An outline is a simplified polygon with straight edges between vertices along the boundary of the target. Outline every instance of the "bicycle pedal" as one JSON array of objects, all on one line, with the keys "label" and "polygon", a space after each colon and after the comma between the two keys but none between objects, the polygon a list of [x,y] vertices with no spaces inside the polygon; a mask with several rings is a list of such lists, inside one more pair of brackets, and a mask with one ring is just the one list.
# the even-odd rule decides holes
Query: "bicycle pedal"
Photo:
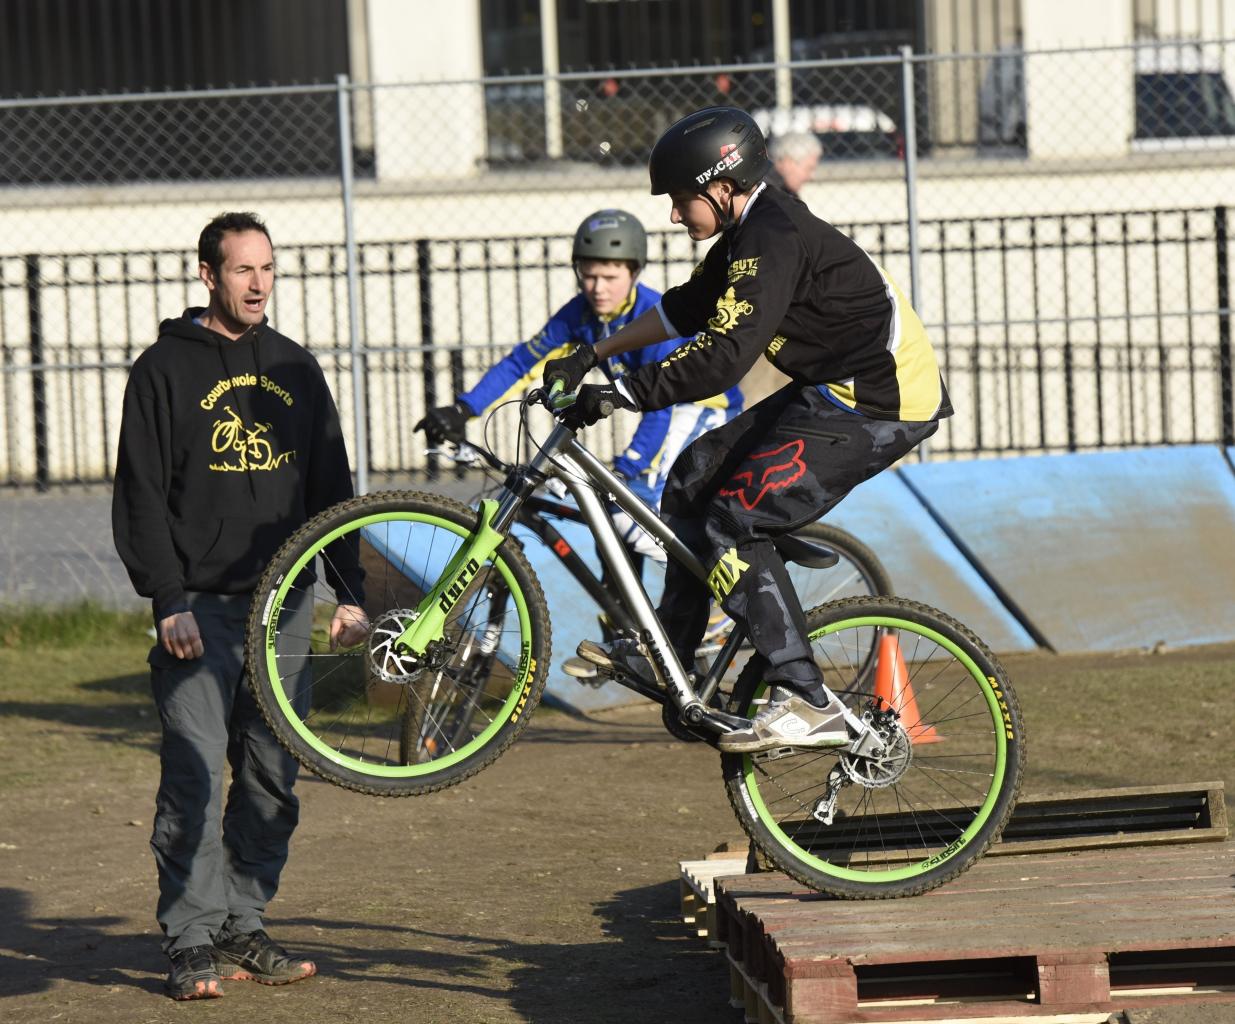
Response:
[{"label": "bicycle pedal", "polygon": [[757,764],[769,762],[803,753],[808,748],[796,747],[787,745],[750,754],[752,762]]},{"label": "bicycle pedal", "polygon": [[564,673],[574,678],[581,684],[600,687],[604,681],[600,677],[599,670],[595,664],[579,657],[572,657],[567,659],[561,664],[561,668]]},{"label": "bicycle pedal", "polygon": [[612,662],[607,651],[598,643],[586,639],[578,644],[576,654],[579,656],[568,659],[563,665],[574,664],[590,666],[593,674],[600,668],[612,669]]}]

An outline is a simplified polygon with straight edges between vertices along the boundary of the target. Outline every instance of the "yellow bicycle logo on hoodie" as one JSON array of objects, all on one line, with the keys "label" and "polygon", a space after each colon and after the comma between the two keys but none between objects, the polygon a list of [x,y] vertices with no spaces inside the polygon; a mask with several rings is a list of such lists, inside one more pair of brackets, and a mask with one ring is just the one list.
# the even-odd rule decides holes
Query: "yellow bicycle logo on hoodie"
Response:
[{"label": "yellow bicycle logo on hoodie", "polygon": [[260,435],[271,429],[271,424],[258,422],[251,428],[245,425],[241,417],[229,406],[223,406],[228,418],[215,420],[211,440],[212,450],[217,453],[236,453],[239,461],[232,462],[210,463],[209,469],[221,472],[255,470],[267,471],[275,469],[289,461],[295,455],[294,451],[275,454],[271,442]]}]

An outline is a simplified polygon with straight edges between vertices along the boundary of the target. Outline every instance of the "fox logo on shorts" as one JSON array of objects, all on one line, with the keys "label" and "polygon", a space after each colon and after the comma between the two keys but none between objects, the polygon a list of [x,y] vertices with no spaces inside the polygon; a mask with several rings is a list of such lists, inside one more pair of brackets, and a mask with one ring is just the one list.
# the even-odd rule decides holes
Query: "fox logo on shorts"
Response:
[{"label": "fox logo on shorts", "polygon": [[738,556],[736,548],[729,548],[721,557],[709,572],[707,583],[715,598],[718,603],[722,601],[724,597],[730,593],[745,570],[750,569],[750,564],[744,561]]},{"label": "fox logo on shorts", "polygon": [[754,509],[769,492],[786,488],[801,478],[806,473],[806,467],[801,458],[805,442],[798,438],[775,449],[750,455],[744,464],[749,466],[752,461],[757,465],[737,473],[717,492],[721,496],[735,496],[748,511]]}]

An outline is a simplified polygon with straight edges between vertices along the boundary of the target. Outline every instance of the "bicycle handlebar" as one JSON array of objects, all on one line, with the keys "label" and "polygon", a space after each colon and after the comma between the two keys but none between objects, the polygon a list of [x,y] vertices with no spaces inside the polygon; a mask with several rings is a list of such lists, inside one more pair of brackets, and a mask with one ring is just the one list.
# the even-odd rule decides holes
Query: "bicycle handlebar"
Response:
[{"label": "bicycle handlebar", "polygon": [[[548,390],[547,394],[542,401],[551,411],[558,412],[574,404],[578,396],[577,392],[562,395],[565,385],[563,380],[555,379]],[[602,418],[607,418],[613,414],[616,408],[613,402],[607,399],[602,399],[599,406],[599,411]],[[539,401],[538,391],[534,391],[528,395],[529,403]]]},{"label": "bicycle handlebar", "polygon": [[[452,439],[455,450],[438,446],[426,449],[426,454],[442,456],[462,465],[474,465],[482,460],[499,472],[508,473],[512,467],[487,449],[472,444],[465,439]],[[563,394],[565,383],[561,380],[554,380],[548,388],[537,388],[529,392],[522,401],[527,405],[541,405],[555,413],[573,405],[578,393]],[[612,403],[606,400],[601,402],[601,414],[606,417],[612,415],[614,408]]]}]

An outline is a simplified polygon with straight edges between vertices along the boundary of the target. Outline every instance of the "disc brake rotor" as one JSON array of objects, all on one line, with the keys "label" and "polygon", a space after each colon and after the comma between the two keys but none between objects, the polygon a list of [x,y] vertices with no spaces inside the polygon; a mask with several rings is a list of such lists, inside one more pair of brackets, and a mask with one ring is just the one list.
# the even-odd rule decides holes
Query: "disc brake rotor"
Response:
[{"label": "disc brake rotor", "polygon": [[850,754],[841,755],[840,762],[846,775],[854,782],[868,788],[883,788],[893,785],[905,774],[913,760],[912,742],[897,716],[893,714],[868,711],[862,716],[876,731],[885,744],[884,749],[873,755],[861,756]]},{"label": "disc brake rotor", "polygon": [[396,644],[398,639],[417,617],[417,611],[406,609],[392,609],[379,616],[372,624],[369,651],[369,662],[374,673],[383,681],[399,684],[407,684],[424,667],[422,659],[409,651],[398,651]]}]

